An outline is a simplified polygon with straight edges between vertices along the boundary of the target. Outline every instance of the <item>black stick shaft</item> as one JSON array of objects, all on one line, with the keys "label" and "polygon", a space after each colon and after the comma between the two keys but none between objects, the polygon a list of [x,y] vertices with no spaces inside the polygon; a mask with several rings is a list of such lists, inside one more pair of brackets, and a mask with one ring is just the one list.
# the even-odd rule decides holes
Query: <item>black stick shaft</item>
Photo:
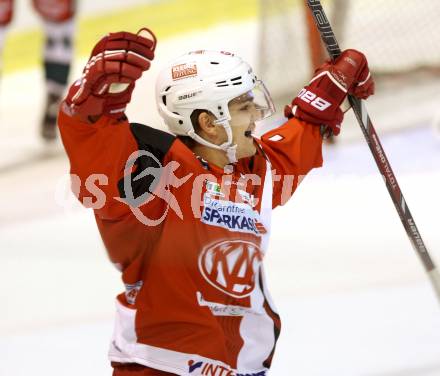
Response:
[{"label": "black stick shaft", "polygon": [[[440,275],[430,256],[407,205],[393,171],[369,116],[363,101],[353,96],[349,95],[349,100],[368,145],[375,160],[378,168],[383,177],[389,193],[409,238],[416,252],[419,256],[430,278],[439,299],[440,301]],[[341,53],[339,46],[330,24],[319,0],[307,0],[308,5],[311,10],[322,39],[330,56],[333,60],[338,57]]]}]

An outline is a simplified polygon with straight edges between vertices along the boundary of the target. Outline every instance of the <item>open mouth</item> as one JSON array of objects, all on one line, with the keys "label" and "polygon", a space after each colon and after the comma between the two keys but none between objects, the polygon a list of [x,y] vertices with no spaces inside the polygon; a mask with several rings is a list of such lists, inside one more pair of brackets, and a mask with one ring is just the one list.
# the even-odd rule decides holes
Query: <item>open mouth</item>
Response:
[{"label": "open mouth", "polygon": [[245,137],[253,138],[252,137],[252,136],[255,130],[255,124],[253,124],[248,127],[248,128],[244,133]]}]

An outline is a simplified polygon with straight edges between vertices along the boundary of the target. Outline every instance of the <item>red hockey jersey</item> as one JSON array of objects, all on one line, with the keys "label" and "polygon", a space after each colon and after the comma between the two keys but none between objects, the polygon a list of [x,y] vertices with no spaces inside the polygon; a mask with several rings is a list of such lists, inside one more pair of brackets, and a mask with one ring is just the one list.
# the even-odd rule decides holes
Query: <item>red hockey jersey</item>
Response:
[{"label": "red hockey jersey", "polygon": [[125,289],[116,299],[116,323],[110,350],[110,360],[118,362],[132,362],[179,375],[208,375],[212,376],[267,375],[280,329],[280,320],[266,287],[262,262],[267,249],[272,209],[286,201],[295,190],[301,178],[313,168],[322,165],[322,139],[318,127],[293,119],[265,134],[258,140],[259,150],[254,157],[244,159],[224,170],[199,158],[176,137],[148,126],[103,117],[93,125],[84,123],[69,115],[67,106],[62,106],[59,117],[61,136],[70,160],[75,192],[86,206],[93,206],[98,227],[111,261],[120,268]]}]

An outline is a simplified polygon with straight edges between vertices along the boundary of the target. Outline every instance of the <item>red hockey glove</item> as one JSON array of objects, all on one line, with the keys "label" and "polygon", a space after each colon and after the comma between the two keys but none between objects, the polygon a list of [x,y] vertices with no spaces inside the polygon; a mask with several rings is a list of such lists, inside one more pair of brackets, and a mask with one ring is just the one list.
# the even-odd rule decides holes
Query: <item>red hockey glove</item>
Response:
[{"label": "red hockey glove", "polygon": [[293,101],[291,105],[285,107],[285,116],[289,118],[295,117],[313,124],[327,126],[335,136],[339,134],[343,116],[340,106],[349,93],[364,100],[374,93],[374,82],[371,76],[366,58],[361,52],[351,49],[345,51],[333,62],[326,62],[315,71],[315,75],[308,85],[304,87]]},{"label": "red hockey glove", "polygon": [[0,0],[0,27],[6,26],[7,25],[11,22],[13,14],[13,0]]},{"label": "red hockey glove", "polygon": [[149,69],[156,45],[156,38],[152,32],[147,29],[141,29],[137,35],[127,32],[111,33],[104,37],[97,43],[92,52],[89,60],[83,71],[82,77],[71,86],[65,101],[73,112],[87,119],[91,116],[99,116],[104,114],[118,119],[123,115],[127,105],[130,101],[136,80],[140,78],[143,72]]}]

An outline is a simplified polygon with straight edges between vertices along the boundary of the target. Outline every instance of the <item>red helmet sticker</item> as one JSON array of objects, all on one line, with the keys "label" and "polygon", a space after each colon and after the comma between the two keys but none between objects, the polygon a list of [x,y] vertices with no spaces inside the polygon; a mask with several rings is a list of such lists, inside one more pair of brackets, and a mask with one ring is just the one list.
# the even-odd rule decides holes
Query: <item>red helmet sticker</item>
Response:
[{"label": "red helmet sticker", "polygon": [[194,76],[198,75],[197,74],[197,65],[194,63],[185,63],[187,64],[182,64],[176,65],[172,67],[172,78],[173,80],[177,80]]}]

